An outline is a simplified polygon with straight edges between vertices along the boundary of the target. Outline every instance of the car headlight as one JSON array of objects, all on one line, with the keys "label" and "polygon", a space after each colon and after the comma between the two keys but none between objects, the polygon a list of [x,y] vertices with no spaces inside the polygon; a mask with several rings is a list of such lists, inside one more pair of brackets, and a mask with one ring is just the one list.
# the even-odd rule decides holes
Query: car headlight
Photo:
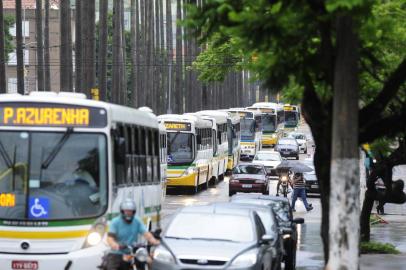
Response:
[{"label": "car headlight", "polygon": [[256,264],[257,260],[257,252],[259,252],[255,249],[253,250],[251,250],[243,254],[234,259],[231,265],[233,266],[244,267],[248,267],[253,265]]},{"label": "car headlight", "polygon": [[90,233],[87,237],[87,244],[90,246],[95,246],[99,244],[101,242],[102,238],[102,237],[99,232],[94,231]]},{"label": "car headlight", "polygon": [[168,250],[161,246],[158,246],[155,250],[153,255],[153,259],[161,262],[170,263],[175,263],[175,260],[171,253]]}]

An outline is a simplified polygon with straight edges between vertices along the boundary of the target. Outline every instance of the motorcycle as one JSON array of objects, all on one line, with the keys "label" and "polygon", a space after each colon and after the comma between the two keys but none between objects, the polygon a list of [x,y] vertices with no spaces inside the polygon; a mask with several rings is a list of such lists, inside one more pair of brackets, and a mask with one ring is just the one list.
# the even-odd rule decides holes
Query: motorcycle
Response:
[{"label": "motorcycle", "polygon": [[279,178],[279,190],[276,192],[283,194],[284,197],[287,197],[287,194],[291,192],[290,188],[289,187],[289,180],[287,175],[281,175]]}]

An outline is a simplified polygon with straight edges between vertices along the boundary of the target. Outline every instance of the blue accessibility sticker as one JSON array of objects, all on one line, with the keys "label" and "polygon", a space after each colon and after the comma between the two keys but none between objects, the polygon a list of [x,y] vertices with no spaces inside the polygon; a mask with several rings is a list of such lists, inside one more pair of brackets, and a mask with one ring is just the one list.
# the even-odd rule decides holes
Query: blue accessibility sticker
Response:
[{"label": "blue accessibility sticker", "polygon": [[48,218],[49,214],[49,199],[44,197],[30,197],[29,200],[29,218],[38,219]]}]

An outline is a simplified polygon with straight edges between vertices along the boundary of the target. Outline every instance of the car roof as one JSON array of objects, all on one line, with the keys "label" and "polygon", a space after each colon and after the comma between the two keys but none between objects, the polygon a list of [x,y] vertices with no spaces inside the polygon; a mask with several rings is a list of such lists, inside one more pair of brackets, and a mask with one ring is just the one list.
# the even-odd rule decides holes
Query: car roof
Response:
[{"label": "car roof", "polygon": [[244,208],[234,207],[229,205],[225,203],[214,203],[212,204],[200,206],[189,206],[182,208],[179,212],[179,213],[183,213],[204,214],[212,214],[229,215],[252,217],[254,210],[249,208]]},{"label": "car roof", "polygon": [[233,196],[232,195],[232,200],[244,199],[261,200],[279,202],[284,202],[289,204],[289,202],[288,198],[277,196],[266,195],[258,194],[237,194]]},{"label": "car roof", "polygon": [[260,166],[264,166],[261,164],[254,163],[248,162],[241,162],[237,164],[237,166],[244,165],[242,166],[247,166],[247,165],[256,167]]},{"label": "car roof", "polygon": [[243,203],[239,203],[238,201],[230,201],[232,202],[218,203],[220,204],[224,205],[223,206],[231,209],[232,208],[237,208],[241,209],[242,208],[254,210],[264,210],[268,211],[271,209],[265,205],[259,205]]}]

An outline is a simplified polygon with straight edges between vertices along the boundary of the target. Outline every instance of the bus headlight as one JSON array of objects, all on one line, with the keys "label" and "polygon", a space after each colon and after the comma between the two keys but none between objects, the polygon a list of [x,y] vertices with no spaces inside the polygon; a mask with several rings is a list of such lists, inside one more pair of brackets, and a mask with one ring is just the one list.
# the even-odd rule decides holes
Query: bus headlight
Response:
[{"label": "bus headlight", "polygon": [[190,167],[184,171],[183,176],[187,176],[193,174],[197,172],[196,168]]},{"label": "bus headlight", "polygon": [[90,233],[87,237],[87,244],[90,246],[95,246],[99,244],[101,242],[102,238],[102,237],[99,232],[94,231]]}]

